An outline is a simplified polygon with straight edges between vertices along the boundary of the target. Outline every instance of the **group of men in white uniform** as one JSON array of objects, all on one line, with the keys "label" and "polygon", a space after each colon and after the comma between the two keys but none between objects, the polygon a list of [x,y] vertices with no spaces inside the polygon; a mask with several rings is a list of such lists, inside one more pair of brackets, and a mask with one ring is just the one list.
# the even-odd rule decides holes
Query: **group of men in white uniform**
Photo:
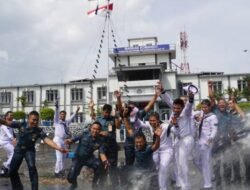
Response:
[{"label": "group of men in white uniform", "polygon": [[[176,182],[176,187],[185,190],[190,189],[190,183],[188,178],[189,168],[189,158],[193,151],[193,149],[196,149],[194,159],[203,175],[204,182],[203,189],[212,189],[212,181],[211,177],[212,173],[211,168],[211,152],[213,139],[215,138],[217,130],[217,118],[211,111],[211,105],[209,100],[205,100],[201,102],[202,107],[202,111],[193,113],[193,106],[194,94],[190,91],[188,95],[188,99],[186,103],[181,99],[179,98],[173,101],[160,84],[158,86],[158,93],[163,101],[167,103],[172,110],[172,113],[170,117],[169,124],[164,123],[158,124],[158,127],[162,128],[163,130],[160,143],[160,148],[154,153],[153,158],[159,173],[158,179],[160,190],[166,190],[168,186],[167,183],[166,176],[170,175]],[[149,116],[149,122],[153,129],[157,128],[152,122]],[[172,166],[172,172],[171,173],[171,165]],[[194,143],[196,141],[199,143]]]}]

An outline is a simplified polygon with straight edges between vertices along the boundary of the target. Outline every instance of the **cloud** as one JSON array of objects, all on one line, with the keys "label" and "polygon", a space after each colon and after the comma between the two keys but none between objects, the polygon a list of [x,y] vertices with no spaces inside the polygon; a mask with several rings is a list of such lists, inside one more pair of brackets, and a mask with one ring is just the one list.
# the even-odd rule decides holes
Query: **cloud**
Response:
[{"label": "cloud", "polygon": [[[0,50],[7,52],[8,64],[4,66],[4,70],[0,70],[0,85],[17,84],[32,84],[34,80],[38,83],[48,83],[71,80],[78,76],[82,78],[91,77],[100,43],[102,31],[104,27],[104,17],[87,18],[86,12],[96,6],[94,2],[79,0],[9,0],[0,2]],[[179,32],[185,28],[188,33],[190,45],[188,51],[188,58],[191,69],[199,68],[203,70],[209,69],[230,72],[243,72],[249,66],[249,53],[242,54],[242,49],[249,49],[249,40],[250,26],[245,23],[250,23],[250,14],[248,10],[250,2],[246,0],[239,2],[235,0],[230,1],[224,0],[198,1],[192,0],[188,1],[152,0],[130,0],[124,1],[114,0],[114,9],[111,16],[113,29],[118,46],[127,46],[127,39],[135,37],[157,36],[159,43],[176,43],[179,39]],[[107,38],[105,38],[97,76],[107,76]],[[177,47],[177,58],[175,62],[180,63],[180,53]],[[114,45],[110,34],[110,48]],[[10,79],[9,74],[15,73],[15,77]],[[106,27],[105,35],[109,34]]]},{"label": "cloud", "polygon": [[4,50],[0,50],[0,63],[3,62],[3,63],[8,62],[9,57],[8,52]]}]

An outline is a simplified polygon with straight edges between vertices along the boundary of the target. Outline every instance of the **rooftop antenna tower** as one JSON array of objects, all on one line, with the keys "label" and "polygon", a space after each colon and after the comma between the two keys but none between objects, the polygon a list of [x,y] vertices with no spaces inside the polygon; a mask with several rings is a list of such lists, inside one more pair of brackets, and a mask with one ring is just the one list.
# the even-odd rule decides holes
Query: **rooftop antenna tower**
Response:
[{"label": "rooftop antenna tower", "polygon": [[187,55],[188,43],[187,34],[184,30],[184,32],[180,32],[180,41],[181,57],[181,67],[180,72],[183,74],[188,74],[190,73],[190,69],[189,64],[187,61]]}]

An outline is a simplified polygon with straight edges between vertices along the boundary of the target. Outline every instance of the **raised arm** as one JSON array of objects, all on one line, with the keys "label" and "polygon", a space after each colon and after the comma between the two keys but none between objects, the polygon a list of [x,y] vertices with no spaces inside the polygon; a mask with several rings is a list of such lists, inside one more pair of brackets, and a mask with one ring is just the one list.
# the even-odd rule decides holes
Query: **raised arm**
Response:
[{"label": "raised arm", "polygon": [[152,98],[144,108],[144,110],[146,113],[150,111],[153,107],[158,97],[158,95],[156,92]]},{"label": "raised arm", "polygon": [[54,123],[59,123],[59,99],[57,99],[55,103],[55,108],[54,119]]},{"label": "raised arm", "polygon": [[80,106],[78,106],[75,112],[76,113],[73,113],[67,121],[68,124],[70,124],[76,116],[78,113],[80,109]]},{"label": "raised arm", "polygon": [[246,115],[242,109],[241,109],[237,103],[234,103],[235,109],[240,116],[241,118],[241,120],[245,120],[246,119]]},{"label": "raised arm", "polygon": [[120,121],[119,117],[116,116],[115,119],[115,125],[116,129],[120,129],[121,123],[121,119]]},{"label": "raised arm", "polygon": [[214,93],[212,88],[213,84],[213,82],[212,81],[208,81],[208,92],[211,103],[211,106],[214,107],[215,105],[215,98]]},{"label": "raised arm", "polygon": [[114,96],[116,97],[117,101],[116,105],[117,103],[117,107],[118,111],[122,112],[123,108],[122,107],[121,92],[117,90],[115,91],[114,92]]},{"label": "raised arm", "polygon": [[163,101],[171,108],[173,105],[173,100],[171,96],[167,93],[163,86],[161,82],[158,82],[156,87],[156,91],[158,95],[159,96],[160,96]]},{"label": "raised arm", "polygon": [[129,136],[133,136],[134,134],[134,132],[133,132],[128,116],[129,118],[128,112],[128,108],[125,108],[123,112],[123,119],[125,127],[126,130]]},{"label": "raised arm", "polygon": [[186,116],[190,116],[191,118],[192,115],[192,111],[194,100],[194,94],[190,93],[188,95],[189,99],[187,103],[186,102],[185,106],[183,110],[183,112]]},{"label": "raised arm", "polygon": [[95,105],[92,99],[91,99],[88,105],[89,110],[90,112],[90,116],[93,121],[97,120],[96,119],[96,114],[94,108]]}]

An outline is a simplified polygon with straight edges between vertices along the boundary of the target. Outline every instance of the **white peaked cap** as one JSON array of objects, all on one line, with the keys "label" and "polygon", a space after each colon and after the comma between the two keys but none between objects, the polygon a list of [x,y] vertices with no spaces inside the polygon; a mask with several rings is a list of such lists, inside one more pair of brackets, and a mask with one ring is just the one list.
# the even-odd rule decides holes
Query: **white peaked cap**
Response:
[{"label": "white peaked cap", "polygon": [[195,86],[195,85],[189,84],[191,85],[184,86],[183,89],[184,90],[187,92],[193,92],[191,93],[195,94],[199,92],[198,87]]}]

